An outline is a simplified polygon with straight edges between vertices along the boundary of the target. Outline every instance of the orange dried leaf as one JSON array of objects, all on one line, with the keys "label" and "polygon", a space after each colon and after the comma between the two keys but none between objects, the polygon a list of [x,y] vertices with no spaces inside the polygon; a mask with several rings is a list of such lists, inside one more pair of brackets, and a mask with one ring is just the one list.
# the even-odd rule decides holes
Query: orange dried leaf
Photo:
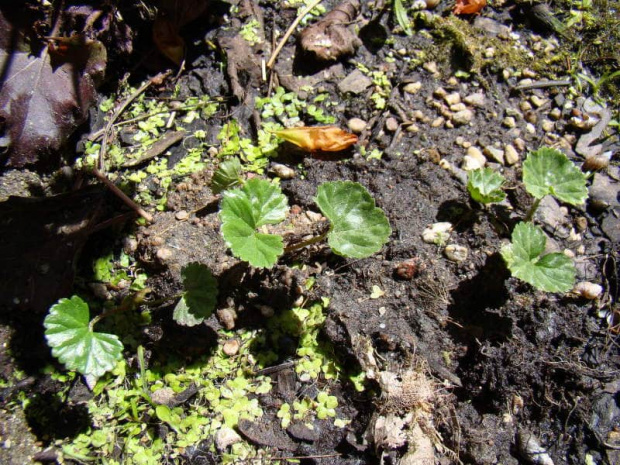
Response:
[{"label": "orange dried leaf", "polygon": [[275,131],[277,136],[302,148],[310,152],[317,152],[321,151],[330,152],[335,152],[344,150],[357,143],[358,139],[356,135],[345,131],[335,126],[319,126],[317,127],[309,127],[293,128]]},{"label": "orange dried leaf", "polygon": [[456,4],[452,12],[457,15],[464,14],[475,14],[479,12],[487,4],[486,0],[456,0]]}]

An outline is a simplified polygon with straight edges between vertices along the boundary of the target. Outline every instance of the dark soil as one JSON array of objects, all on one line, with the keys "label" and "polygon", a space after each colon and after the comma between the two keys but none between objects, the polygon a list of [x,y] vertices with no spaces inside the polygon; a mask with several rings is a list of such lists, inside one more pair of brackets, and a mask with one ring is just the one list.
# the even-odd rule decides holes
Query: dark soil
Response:
[{"label": "dark soil", "polygon": [[[559,147],[578,165],[584,158],[573,150],[582,133],[570,126],[571,110],[562,103],[571,99],[581,113],[587,94],[573,99],[564,86],[515,90],[520,78],[501,71],[531,68],[536,80],[567,76],[559,64],[547,65],[537,42],[555,40],[553,31],[536,29],[523,2],[492,3],[479,18],[466,17],[460,26],[443,5],[435,11],[443,25],[431,28],[428,20],[418,16],[415,35],[393,34],[394,18],[363,4],[362,43],[355,55],[308,70],[291,59],[297,51],[292,39],[282,52],[275,69],[280,84],[295,93],[308,83],[330,94],[340,128],[355,116],[368,122],[360,141],[383,152],[381,159],[364,158],[358,147],[337,156],[303,153],[283,143],[275,160],[297,170],[295,178],[281,181],[282,190],[299,211],[318,211],[313,199],[320,182],[348,179],[365,185],[389,219],[393,233],[381,252],[367,259],[351,260],[336,256],[324,245],[315,245],[282,260],[271,270],[255,270],[231,256],[219,232],[218,199],[209,188],[214,166],[173,183],[164,212],[155,212],[153,224],[133,228],[126,224],[125,208],[112,196],[97,190],[45,200],[8,200],[0,204],[0,234],[1,297],[0,398],[0,463],[27,463],[35,453],[89,429],[89,415],[84,403],[92,396],[79,378],[59,383],[40,370],[52,361],[43,339],[41,323],[49,304],[83,286],[93,258],[106,248],[119,248],[127,235],[134,234],[136,245],[126,248],[149,273],[150,300],[166,299],[182,290],[181,269],[192,261],[208,265],[220,282],[218,309],[234,304],[238,316],[234,329],[264,327],[261,305],[281,312],[293,306],[302,293],[307,301],[330,297],[321,338],[330,342],[342,366],[367,372],[367,390],[358,394],[346,380],[318,380],[338,397],[338,414],[353,421],[344,429],[317,420],[313,431],[299,423],[283,430],[276,414],[281,403],[318,387],[298,379],[291,367],[282,366],[271,374],[276,390],[259,398],[265,415],[253,422],[242,420],[237,428],[243,439],[272,451],[271,457],[307,457],[301,462],[323,464],[399,463],[546,464],[620,464],[620,377],[617,243],[620,211],[617,125],[607,127],[603,150],[613,152],[610,165],[598,174],[606,187],[580,208],[551,202],[535,219],[545,228],[552,249],[572,253],[577,265],[577,280],[602,284],[605,293],[593,301],[573,293],[544,293],[511,276],[498,250],[532,203],[520,182],[520,161],[543,144]],[[228,28],[190,24],[183,34],[188,46],[188,63],[177,84],[184,96],[219,93],[228,96],[226,108],[204,124],[214,142],[224,118],[233,115],[248,136],[256,133],[253,98],[266,95],[269,86],[260,77],[261,47],[234,42],[250,1],[242,1]],[[198,328],[182,328],[171,322],[169,304],[153,308],[153,323],[134,337],[147,348],[151,362],[181,353],[188,363],[214,350],[223,322],[213,316]],[[523,143],[517,163],[488,162],[508,178],[508,201],[485,209],[470,199],[460,167],[469,143],[480,148],[514,146],[517,138]],[[375,85],[358,94],[342,92],[337,85],[356,69],[355,63],[384,72],[393,87],[385,110],[376,109],[371,99]],[[437,88],[465,97],[479,91],[486,97],[469,124],[432,124],[441,115],[450,122],[451,112]],[[455,225],[449,243],[466,247],[469,255],[461,263],[447,259],[441,245],[424,243],[421,234],[428,225],[447,221]],[[273,2],[258,2],[267,38],[273,27],[286,30],[297,10],[276,8]],[[217,463],[208,437],[168,463]],[[532,51],[532,59],[494,33],[471,25],[482,18],[520,33],[517,43]],[[414,413],[401,427],[406,439],[400,443],[380,438],[377,421],[406,415]],[[317,228],[302,214],[291,213],[288,224],[299,237]],[[77,225],[60,239],[46,235],[51,225]],[[227,66],[221,66],[221,56],[196,43],[206,39],[227,53]],[[46,176],[40,189],[49,194],[59,185],[58,177]],[[495,59],[488,58],[468,41],[496,47]],[[562,111],[551,130],[543,123],[555,107]],[[568,53],[572,40],[561,37],[557,52]],[[402,88],[413,81],[422,83],[418,93],[407,93]],[[454,36],[454,27],[473,35],[464,43]],[[309,276],[317,276],[313,289],[299,291]],[[523,110],[534,95],[546,103]],[[429,442],[431,453],[423,459],[416,455]],[[112,298],[121,299],[124,291],[109,289]],[[507,116],[514,116],[515,128],[502,123]],[[390,130],[387,119],[397,119],[398,130]],[[60,455],[49,452],[38,458],[56,460]],[[154,94],[169,95],[173,83]],[[374,285],[385,295],[371,299]],[[291,356],[282,345],[281,364]],[[457,69],[469,72],[466,77],[453,77]],[[178,220],[179,211],[189,212],[189,219]],[[617,121],[619,109],[608,99]],[[135,353],[125,354],[135,368]],[[421,110],[424,116],[415,121],[414,110]],[[17,174],[5,171],[2,182]],[[436,61],[437,72],[424,65]],[[412,58],[423,49],[424,60]],[[381,43],[383,33],[394,42]],[[327,11],[337,2],[325,1]]]}]

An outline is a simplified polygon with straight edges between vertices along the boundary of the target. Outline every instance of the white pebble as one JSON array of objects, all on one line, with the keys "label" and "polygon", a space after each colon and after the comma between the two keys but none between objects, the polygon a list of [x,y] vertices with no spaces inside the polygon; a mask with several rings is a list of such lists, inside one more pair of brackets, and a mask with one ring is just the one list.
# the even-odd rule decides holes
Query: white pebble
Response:
[{"label": "white pebble", "polygon": [[455,244],[450,244],[445,247],[444,253],[448,259],[454,262],[462,262],[466,260],[468,256],[468,249],[463,246]]},{"label": "white pebble", "polygon": [[572,291],[587,299],[592,300],[596,299],[602,294],[603,290],[602,286],[591,282],[583,281],[576,284]]},{"label": "white pebble", "polygon": [[433,224],[424,230],[422,234],[422,238],[425,243],[436,244],[440,244],[446,242],[450,236],[452,225],[450,222],[439,222]]}]

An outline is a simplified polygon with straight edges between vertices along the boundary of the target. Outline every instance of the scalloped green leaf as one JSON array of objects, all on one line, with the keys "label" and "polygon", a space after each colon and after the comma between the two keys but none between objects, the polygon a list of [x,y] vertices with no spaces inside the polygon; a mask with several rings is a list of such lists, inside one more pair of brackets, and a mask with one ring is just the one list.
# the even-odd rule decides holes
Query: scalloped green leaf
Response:
[{"label": "scalloped green leaf", "polygon": [[383,210],[375,206],[375,201],[369,193],[361,184],[349,181],[324,182],[318,188],[315,200],[321,211],[331,222],[328,238],[328,243],[335,253],[350,258],[366,258],[379,251],[387,241],[392,231]]},{"label": "scalloped green leaf", "polygon": [[86,376],[98,378],[108,371],[113,369],[122,356],[123,346],[117,335],[112,334],[96,332],[90,328],[90,316],[88,304],[77,296],[73,296],[69,299],[63,298],[50,308],[49,312],[44,321],[45,335],[48,344],[52,349],[52,353],[67,369],[77,371]]},{"label": "scalloped green leaf", "polygon": [[585,174],[559,150],[545,147],[531,153],[523,163],[523,181],[528,192],[536,198],[540,199],[549,194],[564,202],[574,205],[583,204],[588,196]]},{"label": "scalloped green leaf", "polygon": [[505,199],[506,195],[501,189],[505,179],[505,177],[489,168],[480,168],[469,172],[468,183],[467,188],[473,200],[485,204],[501,202]]},{"label": "scalloped green leaf", "polygon": [[220,217],[222,221],[221,232],[228,246],[235,256],[257,267],[270,267],[274,265],[279,257],[283,252],[283,241],[281,236],[257,232],[257,228],[269,224],[276,224],[284,220],[288,209],[287,198],[283,195],[279,186],[275,185],[264,179],[254,178],[247,181],[245,185],[241,188],[224,192],[221,206]]},{"label": "scalloped green leaf", "polygon": [[238,158],[234,157],[220,163],[218,168],[212,177],[211,186],[212,191],[216,194],[239,185],[242,183],[241,171],[242,172],[240,160]]},{"label": "scalloped green leaf", "polygon": [[173,319],[179,324],[186,326],[194,326],[201,323],[212,314],[216,304],[218,292],[217,280],[207,266],[199,263],[190,263],[182,269],[181,273],[183,281],[184,291],[183,295],[175,307],[173,313]]},{"label": "scalloped green leaf", "polygon": [[512,275],[532,285],[538,289],[548,292],[566,292],[573,288],[575,280],[575,268],[571,259],[562,253],[554,253],[542,255],[546,242],[546,237],[541,228],[530,223],[522,222],[515,226],[512,236],[512,243],[501,248],[501,253]]}]

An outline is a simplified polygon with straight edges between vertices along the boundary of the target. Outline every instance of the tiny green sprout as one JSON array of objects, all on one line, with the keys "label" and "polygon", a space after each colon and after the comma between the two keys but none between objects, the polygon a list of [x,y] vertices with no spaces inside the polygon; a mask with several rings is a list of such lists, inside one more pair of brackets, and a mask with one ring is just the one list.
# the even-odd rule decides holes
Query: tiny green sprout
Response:
[{"label": "tiny green sprout", "polygon": [[218,168],[212,177],[211,186],[213,193],[218,194],[225,190],[241,185],[243,183],[241,163],[238,158],[234,157],[221,162]]},{"label": "tiny green sprout", "polygon": [[588,194],[585,174],[559,150],[548,147],[544,147],[536,151],[531,152],[523,163],[523,180],[526,190],[537,199],[525,218],[526,222],[531,220],[543,197],[550,194],[563,202],[573,205],[579,205],[584,203]]},{"label": "tiny green sprout", "polygon": [[194,326],[201,323],[210,316],[215,306],[218,292],[217,281],[207,266],[197,263],[190,263],[182,269],[181,273],[183,280],[184,291],[181,298],[175,307],[173,313],[173,319],[179,324],[186,326]]},{"label": "tiny green sprout", "polygon": [[49,313],[44,320],[45,336],[48,344],[52,349],[52,354],[70,370],[74,370],[95,380],[113,368],[122,357],[123,345],[117,336],[113,334],[94,332],[94,326],[100,318],[90,320],[89,305],[77,296],[73,296],[69,299],[63,298],[51,307]]},{"label": "tiny green sprout", "polygon": [[575,268],[570,258],[561,253],[552,253],[543,255],[547,239],[541,228],[528,222],[521,222],[516,225],[512,235],[511,243],[502,247],[501,253],[512,275],[532,285],[538,289],[548,292],[567,292],[573,287],[575,280]]},{"label": "tiny green sprout", "polygon": [[282,404],[278,412],[277,413],[277,418],[281,418],[281,424],[282,428],[286,428],[290,425],[292,417],[290,404],[286,403],[285,403],[283,404]]},{"label": "tiny green sprout", "polygon": [[335,409],[338,405],[338,401],[335,396],[331,396],[326,392],[322,391],[317,394],[317,418],[321,420],[327,419],[329,417],[335,417],[336,413]]},{"label": "tiny green sprout", "polygon": [[393,0],[393,11],[399,25],[403,30],[407,36],[411,36],[413,34],[410,25],[409,19],[407,15],[407,11],[403,5],[402,0]]},{"label": "tiny green sprout", "polygon": [[506,179],[500,174],[495,172],[489,168],[480,168],[469,172],[468,182],[467,187],[472,199],[479,203],[486,204],[501,202],[505,199],[506,195],[501,189]]}]

